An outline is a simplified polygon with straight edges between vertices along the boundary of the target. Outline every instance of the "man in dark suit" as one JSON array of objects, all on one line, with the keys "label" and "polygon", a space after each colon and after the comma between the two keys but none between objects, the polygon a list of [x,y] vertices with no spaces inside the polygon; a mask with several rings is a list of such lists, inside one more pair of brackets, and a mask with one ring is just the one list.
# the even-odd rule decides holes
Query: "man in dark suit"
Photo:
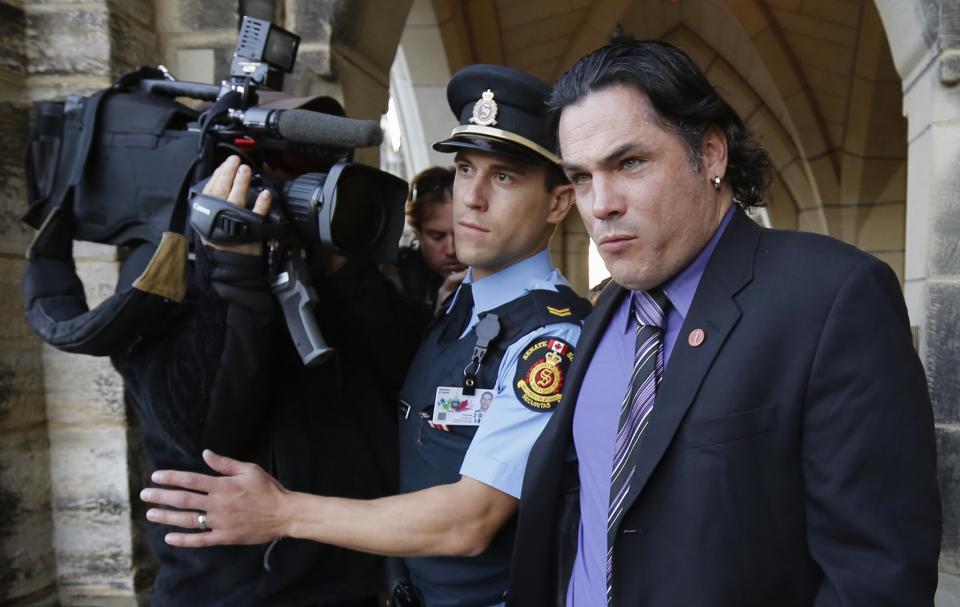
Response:
[{"label": "man in dark suit", "polygon": [[915,353],[899,283],[889,266],[854,248],[820,235],[762,229],[743,212],[760,203],[769,180],[769,158],[687,55],[665,43],[618,42],[582,58],[555,86],[552,101],[565,171],[574,185],[579,211],[613,278],[585,325],[560,406],[533,449],[524,478],[508,605],[739,607],[933,605],[941,524],[932,415],[923,369]]}]

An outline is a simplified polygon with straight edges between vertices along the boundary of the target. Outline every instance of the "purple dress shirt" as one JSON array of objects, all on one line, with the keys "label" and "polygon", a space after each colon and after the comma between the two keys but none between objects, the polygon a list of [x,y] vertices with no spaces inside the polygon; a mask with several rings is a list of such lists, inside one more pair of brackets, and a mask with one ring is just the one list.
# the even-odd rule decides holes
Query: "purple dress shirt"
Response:
[{"label": "purple dress shirt", "polygon": [[[626,296],[616,310],[600,341],[587,369],[578,398],[573,423],[574,444],[579,462],[581,520],[579,529],[578,550],[567,593],[567,607],[606,607],[606,579],[607,523],[613,455],[620,409],[628,387],[634,360],[636,322],[631,311],[632,297]],[[668,281],[663,287],[670,301],[664,337],[664,364],[667,364],[707,263],[734,212],[731,207],[707,245],[687,267]]]}]

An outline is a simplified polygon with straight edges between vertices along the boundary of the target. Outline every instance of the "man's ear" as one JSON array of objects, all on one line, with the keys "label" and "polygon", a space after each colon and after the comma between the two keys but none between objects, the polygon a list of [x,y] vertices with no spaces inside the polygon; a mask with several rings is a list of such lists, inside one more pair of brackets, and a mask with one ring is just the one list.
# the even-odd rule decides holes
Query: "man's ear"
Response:
[{"label": "man's ear", "polygon": [[554,225],[559,225],[563,220],[575,202],[573,185],[569,184],[556,186],[550,193],[551,199],[549,212],[547,216],[547,223]]},{"label": "man's ear", "polygon": [[702,158],[705,175],[708,180],[712,180],[716,175],[724,179],[728,163],[728,148],[727,139],[723,130],[716,126],[711,126],[704,135],[702,146]]}]

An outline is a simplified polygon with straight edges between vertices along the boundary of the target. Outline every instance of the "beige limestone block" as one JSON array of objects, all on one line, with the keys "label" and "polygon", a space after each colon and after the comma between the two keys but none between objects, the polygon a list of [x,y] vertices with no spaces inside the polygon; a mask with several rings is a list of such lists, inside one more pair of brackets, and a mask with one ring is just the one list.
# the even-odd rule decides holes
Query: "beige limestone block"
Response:
[{"label": "beige limestone block", "polygon": [[842,192],[839,202],[843,204],[882,203],[901,202],[907,199],[907,163],[905,158],[865,158],[844,154],[842,162]]},{"label": "beige limestone block", "polygon": [[899,83],[876,82],[856,77],[852,81],[849,112],[846,124],[846,132],[843,147],[848,151],[862,156],[877,157],[902,157],[906,156],[907,134],[907,123],[902,114],[902,97]]},{"label": "beige limestone block", "polygon": [[50,604],[51,594],[55,599],[55,565],[53,548],[53,528],[50,508],[49,445],[45,428],[2,433],[0,437],[0,509],[3,513],[0,523],[0,602],[35,595],[37,606]]},{"label": "beige limestone block", "polygon": [[61,586],[79,593],[88,593],[95,588],[97,595],[109,589],[130,592],[133,588],[129,493],[128,489],[126,428],[121,425],[111,427],[50,427],[50,445],[52,501],[58,569]]},{"label": "beige limestone block", "polygon": [[768,216],[772,227],[780,229],[797,229],[798,223],[797,215],[798,211],[796,204],[791,194],[778,175],[775,174],[766,198]]},{"label": "beige limestone block", "polygon": [[766,0],[767,4],[771,5],[773,7],[777,7],[794,11],[799,11],[803,4],[803,0]]},{"label": "beige limestone block", "polygon": [[851,27],[856,27],[860,19],[860,3],[848,2],[833,0],[803,0],[802,12],[808,15],[816,16],[820,18]]},{"label": "beige limestone block", "polygon": [[716,56],[716,52],[711,48],[700,38],[688,29],[684,28],[679,28],[674,30],[664,38],[665,41],[678,47],[688,54],[691,58],[702,70],[707,68],[714,60]]},{"label": "beige limestone block", "polygon": [[798,61],[803,66],[811,65],[822,70],[843,76],[853,73],[853,48],[819,40],[791,32],[785,32],[784,37]]},{"label": "beige limestone block", "polygon": [[823,208],[830,229],[830,233],[866,251],[877,252],[903,251],[905,234],[905,204],[895,204],[846,206],[832,206]]},{"label": "beige limestone block", "polygon": [[[43,427],[46,420],[46,396],[43,389],[44,383],[44,374],[39,339],[3,341],[0,350],[0,437],[9,432],[23,431]],[[23,323],[22,319],[18,317],[15,321]]]},{"label": "beige limestone block", "polygon": [[757,33],[770,26],[766,11],[757,10],[756,4],[756,0],[727,0],[726,5],[736,16],[738,20],[748,35],[752,36]]},{"label": "beige limestone block", "polygon": [[[17,256],[22,255],[32,237],[32,230],[19,220],[27,209],[27,202],[22,150],[26,149],[29,141],[29,134],[27,126],[27,117],[29,113],[29,105],[18,99],[17,101],[0,101],[0,137],[5,143],[6,152],[0,156],[0,232],[3,236],[0,240],[0,254]],[[0,35],[4,27],[0,24]],[[0,54],[2,54],[2,43],[0,43]],[[6,88],[1,81],[0,87]]]},{"label": "beige limestone block", "polygon": [[[699,33],[707,31],[706,24],[710,23],[705,16],[707,4],[702,0],[694,0],[692,1],[679,2],[679,6],[681,10],[682,22],[691,30]],[[702,68],[706,66],[701,65]]]},{"label": "beige limestone block", "polygon": [[766,106],[762,106],[752,113],[747,121],[746,125],[752,134],[757,137],[769,154],[774,165],[777,169],[781,169],[798,158],[797,148],[791,136],[779,121]]},{"label": "beige limestone block", "polygon": [[933,125],[932,151],[933,161],[926,174],[932,185],[930,200],[930,237],[928,245],[928,271],[930,276],[948,277],[952,282],[960,278],[960,205],[960,146],[960,122],[946,124]]},{"label": "beige limestone block", "polygon": [[840,182],[838,172],[839,161],[837,159],[839,152],[832,154],[826,154],[807,161],[806,166],[820,200],[823,204],[831,204],[840,199]]},{"label": "beige limestone block", "polygon": [[[834,91],[812,90],[819,112],[825,121],[837,123],[842,125],[846,119],[848,110],[846,88],[844,88],[838,94]],[[836,147],[842,144],[842,137],[837,137],[830,142]]]},{"label": "beige limestone block", "polygon": [[873,252],[872,254],[889,265],[896,274],[899,282],[903,285],[904,281],[903,269],[904,267],[904,253],[897,251],[885,251],[881,252]]},{"label": "beige limestone block", "polygon": [[74,259],[78,262],[111,262],[118,260],[116,248],[112,245],[80,241],[75,241],[73,248]]},{"label": "beige limestone block", "polygon": [[809,177],[803,167],[802,161],[797,160],[787,165],[780,170],[780,176],[795,202],[800,209],[807,209],[819,207],[821,203],[820,198],[812,187]]},{"label": "beige limestone block", "polygon": [[553,0],[532,0],[505,7],[498,11],[499,22],[504,29],[535,23],[544,18],[558,15],[570,10],[567,2],[557,2]]},{"label": "beige limestone block", "polygon": [[[578,10],[564,13],[543,19],[534,26],[523,25],[504,29],[502,33],[502,39],[504,50],[507,54],[515,53],[533,45],[559,39],[568,39],[582,22],[586,14],[586,10]],[[414,66],[410,66],[413,71]]]},{"label": "beige limestone block", "polygon": [[406,28],[429,27],[436,27],[438,24],[438,18],[433,6],[432,0],[413,0],[408,14],[406,20]]},{"label": "beige limestone block", "polygon": [[[918,291],[914,296],[915,302],[921,299],[920,293],[925,291],[922,285],[926,281],[930,226],[931,209],[930,200],[933,189],[931,181],[927,176],[934,162],[933,133],[929,128],[923,130],[921,135],[910,143],[907,161],[907,198],[905,276],[908,283],[908,292],[910,282],[916,281]],[[911,316],[920,316],[920,309],[911,307]]]},{"label": "beige limestone block", "polygon": [[781,97],[787,98],[801,89],[803,85],[800,75],[796,71],[790,57],[790,51],[784,47],[782,40],[774,29],[770,28],[763,30],[752,37],[757,56],[763,62],[757,65],[756,70],[748,75],[747,80],[751,82],[762,81],[764,76],[764,72],[774,79]]},{"label": "beige limestone block", "polygon": [[29,343],[38,344],[40,340],[34,341],[36,337],[25,321],[24,316],[22,297],[22,284],[25,267],[25,260],[18,258],[8,258],[0,257],[0,304],[5,313],[0,318],[0,342],[7,343]]},{"label": "beige limestone block", "polygon": [[710,81],[718,90],[721,95],[740,117],[747,117],[758,107],[760,100],[748,84],[727,61],[721,60],[713,63],[707,76]]},{"label": "beige limestone block", "polygon": [[809,158],[823,154],[828,151],[828,143],[824,138],[824,134],[821,129],[820,120],[815,108],[811,106],[811,100],[804,91],[799,91],[794,94],[784,98],[785,105],[796,131],[796,140],[802,156]]},{"label": "beige limestone block", "polygon": [[816,16],[777,8],[773,8],[772,12],[781,28],[787,31],[800,34],[812,38],[851,48],[855,46],[857,31],[854,27],[841,24]]},{"label": "beige limestone block", "polygon": [[830,141],[831,145],[838,147],[841,145],[844,138],[845,127],[844,123],[830,120],[824,120],[824,127],[827,135],[828,141]]},{"label": "beige limestone block", "polygon": [[560,72],[560,58],[550,58],[540,63],[523,68],[523,70],[545,82],[555,81]]},{"label": "beige limestone block", "polygon": [[805,78],[812,89],[823,91],[844,91],[848,89],[850,85],[850,78],[845,76],[810,65],[805,65],[803,70]]},{"label": "beige limestone block", "polygon": [[110,13],[106,3],[84,3],[62,6],[32,4],[27,12],[27,39],[28,73],[32,75],[60,75],[79,74],[111,76],[111,44],[109,30]]},{"label": "beige limestone block", "polygon": [[43,351],[44,386],[47,403],[47,417],[51,423],[85,425],[124,425],[125,421],[122,380],[112,367],[108,358],[66,353],[45,344]]},{"label": "beige limestone block", "polygon": [[521,69],[546,62],[559,60],[568,43],[567,39],[555,39],[532,45],[520,51],[509,53],[506,55],[507,64]]},{"label": "beige limestone block", "polygon": [[450,70],[445,55],[442,51],[442,39],[438,28],[417,28],[412,31],[406,31],[401,42],[412,82],[417,85],[430,84],[445,87],[450,75]]},{"label": "beige limestone block", "polygon": [[830,234],[823,213],[823,209],[819,208],[814,208],[798,211],[797,218],[797,229],[803,231],[825,234]]}]

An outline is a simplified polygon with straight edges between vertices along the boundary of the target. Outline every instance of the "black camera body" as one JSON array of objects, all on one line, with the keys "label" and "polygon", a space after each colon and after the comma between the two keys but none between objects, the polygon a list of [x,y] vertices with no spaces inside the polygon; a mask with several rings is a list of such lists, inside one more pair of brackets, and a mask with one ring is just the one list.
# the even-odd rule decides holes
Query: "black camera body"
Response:
[{"label": "black camera body", "polygon": [[211,216],[202,211],[217,205],[208,200],[201,204],[194,201],[203,184],[194,185],[190,195],[191,223],[210,243],[223,244],[262,239],[265,232],[285,244],[316,245],[340,255],[367,258],[382,264],[395,261],[404,219],[403,206],[408,189],[404,180],[370,167],[350,163],[354,147],[378,145],[382,137],[377,125],[333,115],[321,115],[305,110],[277,110],[255,105],[259,86],[282,87],[283,74],[293,70],[300,38],[266,21],[244,17],[231,66],[230,81],[222,83],[214,106],[201,119],[205,130],[219,140],[212,157],[215,165],[231,153],[239,154],[258,174],[267,156],[279,157],[292,154],[311,159],[311,167],[320,169],[287,182],[269,181],[257,174],[251,186],[248,209],[263,186],[272,190],[275,211],[266,219],[266,232],[252,220],[251,216],[221,205]]},{"label": "black camera body", "polygon": [[[127,348],[155,319],[138,313],[128,299],[149,300],[150,316],[169,306],[178,289],[160,288],[142,276],[95,310],[89,310],[72,260],[72,239],[135,247],[148,242],[163,248],[168,234],[184,235],[189,224],[207,241],[223,244],[267,240],[272,284],[304,363],[323,360],[329,353],[311,312],[316,300],[304,262],[305,250],[318,247],[342,255],[382,263],[395,261],[403,226],[406,182],[375,168],[351,163],[354,148],[380,145],[383,135],[376,123],[345,118],[338,103],[329,99],[330,113],[257,105],[262,86],[280,90],[284,74],[293,71],[300,37],[267,22],[244,16],[228,79],[218,85],[176,81],[165,68],[142,68],[119,79],[113,86],[88,97],[72,96],[64,103],[48,102],[36,104],[36,122],[26,160],[30,208],[23,219],[39,231],[30,251],[24,293],[28,321],[46,342],[68,351],[104,355]],[[274,195],[273,211],[266,219],[240,207],[203,195],[201,181],[229,154],[237,154],[252,167],[260,187],[269,187]],[[294,156],[309,161],[311,172],[287,181],[269,181],[258,176],[267,160]],[[181,96],[213,102],[202,114],[176,101]],[[143,271],[157,273],[153,258]]]}]

